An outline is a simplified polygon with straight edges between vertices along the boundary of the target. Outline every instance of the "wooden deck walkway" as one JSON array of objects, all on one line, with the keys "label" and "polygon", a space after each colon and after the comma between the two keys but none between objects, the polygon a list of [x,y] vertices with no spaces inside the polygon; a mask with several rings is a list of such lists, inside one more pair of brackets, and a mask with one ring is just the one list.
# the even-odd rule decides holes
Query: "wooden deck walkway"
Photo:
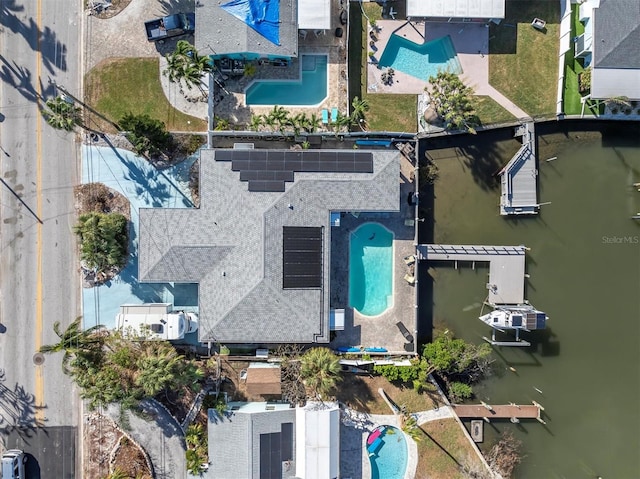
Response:
[{"label": "wooden deck walkway", "polygon": [[542,422],[541,417],[541,412],[543,408],[540,404],[536,403],[532,405],[518,405],[514,404],[504,405],[458,405],[452,404],[453,411],[461,418],[476,418],[499,419],[509,419],[513,418],[522,419],[536,419]]},{"label": "wooden deck walkway", "polygon": [[475,262],[489,262],[489,281],[486,286],[488,290],[488,303],[493,305],[498,304],[520,304],[524,303],[525,281],[525,260],[526,246],[515,246],[460,245],[425,244],[421,244],[416,247],[418,260],[437,261],[453,261],[457,269],[457,261],[471,262],[475,268]]},{"label": "wooden deck walkway", "polygon": [[516,136],[521,136],[523,145],[500,173],[501,177],[501,188],[500,215],[506,215],[537,214],[539,206],[537,196],[537,180],[538,172],[536,166],[535,133],[535,123],[527,122],[519,127],[516,131]]}]

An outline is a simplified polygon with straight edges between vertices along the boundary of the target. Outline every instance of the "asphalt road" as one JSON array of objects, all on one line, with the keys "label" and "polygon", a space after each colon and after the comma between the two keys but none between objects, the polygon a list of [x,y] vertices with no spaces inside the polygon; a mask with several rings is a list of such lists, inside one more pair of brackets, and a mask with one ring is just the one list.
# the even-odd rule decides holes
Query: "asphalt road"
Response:
[{"label": "asphalt road", "polygon": [[[42,477],[75,477],[72,465],[56,456],[61,451],[34,440],[26,441],[35,430],[35,437],[52,437],[64,430],[67,443],[73,437],[71,446],[65,442],[65,456],[75,461],[75,429],[78,419],[78,403],[70,379],[61,372],[60,355],[44,357],[41,364],[34,356],[41,345],[57,342],[51,325],[59,320],[63,328],[79,315],[79,276],[72,229],[74,223],[73,188],[79,179],[80,157],[75,135],[51,129],[38,111],[42,100],[55,96],[55,86],[50,80],[62,85],[73,94],[80,97],[80,51],[81,1],[0,0],[0,367],[4,371],[0,378],[0,437],[4,446],[10,446],[20,439],[30,457],[31,471],[59,471]],[[52,468],[55,462],[63,464],[64,471]]]}]

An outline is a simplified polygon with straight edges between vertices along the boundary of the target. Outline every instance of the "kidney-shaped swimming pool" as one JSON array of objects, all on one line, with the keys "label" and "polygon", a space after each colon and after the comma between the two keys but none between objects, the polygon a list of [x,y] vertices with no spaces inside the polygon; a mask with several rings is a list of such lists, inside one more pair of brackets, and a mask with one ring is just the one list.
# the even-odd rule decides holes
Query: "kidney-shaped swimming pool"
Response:
[{"label": "kidney-shaped swimming pool", "polygon": [[367,449],[371,466],[371,479],[402,479],[404,478],[408,460],[408,451],[406,439],[401,430],[392,426],[380,426],[369,434],[367,441]]}]

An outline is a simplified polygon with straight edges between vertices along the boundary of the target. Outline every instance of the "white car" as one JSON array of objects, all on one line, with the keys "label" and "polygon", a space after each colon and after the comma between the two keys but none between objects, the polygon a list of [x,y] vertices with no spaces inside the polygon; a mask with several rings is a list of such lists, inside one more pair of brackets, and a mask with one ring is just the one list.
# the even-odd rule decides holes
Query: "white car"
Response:
[{"label": "white car", "polygon": [[27,460],[27,457],[22,450],[13,449],[11,450],[7,450],[2,456],[2,473],[1,477],[4,479],[25,479],[25,464]]}]

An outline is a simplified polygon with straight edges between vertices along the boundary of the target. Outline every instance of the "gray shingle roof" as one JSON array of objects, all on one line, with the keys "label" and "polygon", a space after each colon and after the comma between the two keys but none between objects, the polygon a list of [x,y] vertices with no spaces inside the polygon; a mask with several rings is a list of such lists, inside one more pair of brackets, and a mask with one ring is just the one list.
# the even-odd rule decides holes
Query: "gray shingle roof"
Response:
[{"label": "gray shingle roof", "polygon": [[[295,423],[295,409],[255,412],[251,414],[240,412],[229,412],[227,417],[221,419],[214,409],[209,409],[208,441],[209,459],[211,463],[211,468],[215,470],[214,477],[221,479],[258,479],[260,470],[260,434],[275,433],[280,432],[282,423]],[[287,477],[291,477],[295,467],[290,469],[291,474],[282,474]],[[294,443],[296,431],[293,427]],[[295,462],[295,446],[293,452]]]},{"label": "gray shingle roof", "polygon": [[[399,153],[392,151],[375,151],[373,155],[374,173],[296,173],[294,182],[282,193],[248,191],[246,182],[239,181],[239,173],[231,170],[231,162],[215,161],[215,150],[202,150],[200,166],[200,185],[201,205],[200,209],[141,209],[140,215],[139,279],[143,282],[199,282],[199,336],[201,341],[221,341],[231,343],[328,342],[331,211],[399,211]],[[282,238],[283,226],[311,226],[324,228],[323,289],[282,289]]]},{"label": "gray shingle roof", "polygon": [[220,7],[226,3],[226,0],[207,0],[199,2],[200,6],[195,8],[196,16],[195,45],[200,54],[211,55],[222,55],[247,52],[256,53],[262,56],[272,55],[277,56],[296,57],[298,48],[297,1],[279,0],[271,0],[280,2],[279,8],[280,20],[279,26],[280,38],[280,46],[275,44]]},{"label": "gray shingle roof", "polygon": [[594,32],[593,63],[595,68],[612,68],[616,69],[635,68],[640,68],[640,0],[601,0],[599,8],[595,9],[594,20]]}]

